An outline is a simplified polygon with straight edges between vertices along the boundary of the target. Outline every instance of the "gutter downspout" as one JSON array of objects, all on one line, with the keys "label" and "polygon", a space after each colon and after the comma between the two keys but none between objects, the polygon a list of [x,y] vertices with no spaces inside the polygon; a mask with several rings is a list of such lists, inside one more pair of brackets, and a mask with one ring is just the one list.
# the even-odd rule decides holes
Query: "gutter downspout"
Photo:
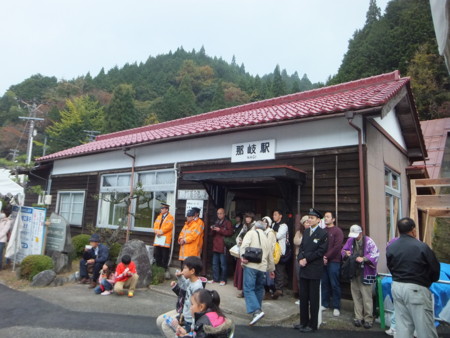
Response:
[{"label": "gutter downspout", "polygon": [[365,198],[365,187],[364,164],[363,158],[362,137],[362,129],[355,125],[352,121],[355,115],[353,111],[349,111],[345,113],[345,117],[346,117],[350,126],[357,130],[358,134],[358,147],[359,169],[359,175],[360,195],[360,199],[361,221],[361,225],[364,236],[366,233],[366,221]]},{"label": "gutter downspout", "polygon": [[135,155],[131,155],[127,153],[128,149],[124,149],[124,154],[132,159],[131,175],[130,182],[130,202],[128,208],[127,226],[126,237],[125,242],[128,242],[131,228],[131,220],[132,202],[132,198],[134,191],[134,173],[136,156]]}]

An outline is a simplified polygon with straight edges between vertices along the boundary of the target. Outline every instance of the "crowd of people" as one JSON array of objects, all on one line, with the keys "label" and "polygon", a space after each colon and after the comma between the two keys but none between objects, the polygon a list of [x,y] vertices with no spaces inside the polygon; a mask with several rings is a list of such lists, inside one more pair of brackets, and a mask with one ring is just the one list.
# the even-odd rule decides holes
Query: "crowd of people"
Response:
[{"label": "crowd of people", "polygon": [[[227,283],[227,253],[238,246],[233,282],[238,291],[237,297],[244,298],[247,312],[252,316],[249,325],[255,325],[264,315],[262,300],[275,300],[283,296],[288,283],[287,267],[293,262],[294,274],[293,290],[299,295],[300,322],[293,327],[304,333],[317,331],[319,311],[332,311],[332,316],[339,317],[341,306],[341,280],[349,280],[354,307],[353,324],[357,327],[372,328],[374,321],[373,312],[373,287],[376,281],[379,250],[374,240],[365,234],[361,226],[352,224],[346,242],[342,231],[336,224],[334,213],[330,210],[322,214],[312,207],[298,222],[291,242],[289,236],[289,226],[285,223],[282,210],[274,210],[272,215],[257,219],[253,212],[236,215],[234,225],[227,219],[225,209],[218,208],[216,222],[210,227],[213,251],[212,268],[212,279],[207,283],[218,283],[220,287]],[[432,313],[431,298],[428,288],[439,277],[439,265],[433,252],[423,243],[415,239],[414,222],[407,217],[398,222],[399,242],[411,245],[411,238],[415,242],[410,248],[416,255],[391,254],[392,250],[402,251],[400,244],[391,245],[388,249],[388,266],[393,276],[393,293],[396,317],[386,334],[406,337],[415,330],[417,337],[433,337],[436,330],[429,319],[422,320],[423,325],[417,323],[418,310]],[[187,220],[179,236],[180,252],[179,258],[183,265],[188,258],[201,256],[205,226],[199,215],[199,210],[192,209],[187,212]],[[193,333],[199,328],[195,326],[197,316],[195,310],[199,301],[193,296],[198,292],[210,293],[197,283],[197,290],[184,293],[184,310],[164,315],[177,319],[169,323],[160,316],[158,322],[166,336],[173,336],[173,332],[185,334],[189,332],[189,327],[181,326],[183,330],[174,328],[182,313],[194,322],[188,322]],[[428,300],[418,305],[411,305],[411,296],[400,283],[404,283],[413,290],[419,293]],[[415,267],[416,272],[412,273],[397,261],[401,258],[409,263],[413,260],[423,265]],[[226,317],[215,312],[216,317],[223,317],[217,326],[221,329]],[[177,288],[183,283],[179,280],[171,286]],[[409,233],[405,232],[404,222],[409,224]],[[419,269],[422,273],[422,278],[416,278]],[[192,281],[188,273],[181,276]],[[427,259],[421,259],[418,255],[424,256],[425,251]],[[187,314],[187,303],[192,315]],[[400,331],[408,332],[400,335]],[[211,321],[207,324],[214,326]]]},{"label": "crowd of people", "polygon": [[[175,309],[158,317],[157,324],[166,337],[230,337],[234,331],[234,323],[220,310],[220,292],[204,288],[208,283],[222,286],[228,284],[230,253],[235,248],[233,285],[238,289],[237,297],[244,299],[247,313],[251,316],[249,326],[255,325],[264,315],[263,300],[276,300],[284,296],[288,281],[288,268],[293,268],[293,290],[298,297],[300,320],[293,328],[305,333],[317,331],[319,312],[330,310],[333,316],[340,317],[341,303],[341,280],[349,281],[354,307],[353,324],[357,327],[372,328],[374,322],[373,287],[376,281],[379,250],[374,240],[365,234],[363,229],[357,224],[351,226],[345,243],[343,231],[337,225],[333,211],[322,213],[312,207],[303,217],[297,217],[295,230],[290,232],[282,210],[276,209],[271,215],[257,219],[253,211],[236,215],[234,222],[229,221],[223,208],[217,209],[217,219],[209,228],[212,247],[212,277],[209,281],[200,276],[204,268],[201,258],[203,247],[205,225],[200,216],[200,209],[192,208],[186,212],[186,221],[178,236],[180,268],[175,274],[176,280],[171,282],[171,286],[178,299]],[[400,337],[438,337],[434,324],[432,295],[429,289],[430,285],[439,279],[440,265],[434,253],[427,245],[416,238],[416,225],[411,218],[403,218],[396,223],[399,235],[387,244],[387,265],[393,277],[392,292],[394,308],[390,329],[386,333]],[[89,285],[96,294],[104,295],[128,293],[128,297],[133,297],[139,277],[137,273],[136,266],[129,255],[123,255],[118,265],[109,260],[109,248],[100,242],[100,236],[93,233],[80,261],[80,283]],[[168,270],[169,260],[174,234],[174,218],[169,212],[170,206],[163,203],[159,214],[154,223],[155,242],[154,247],[155,264],[165,269],[167,280],[171,277]],[[11,225],[10,210],[5,206],[0,214],[0,252],[3,257],[3,251]],[[291,242],[290,233],[294,234]]]}]

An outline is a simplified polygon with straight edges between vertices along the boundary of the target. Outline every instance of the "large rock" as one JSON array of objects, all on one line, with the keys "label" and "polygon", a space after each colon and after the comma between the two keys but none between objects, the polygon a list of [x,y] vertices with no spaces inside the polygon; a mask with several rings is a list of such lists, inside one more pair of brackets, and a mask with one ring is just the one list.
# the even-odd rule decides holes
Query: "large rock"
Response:
[{"label": "large rock", "polygon": [[56,273],[52,270],[46,270],[41,272],[34,276],[30,285],[34,287],[41,287],[48,286],[49,284],[53,282],[56,277]]},{"label": "large rock", "polygon": [[152,274],[150,261],[147,249],[144,242],[139,240],[131,240],[123,245],[117,261],[117,264],[121,262],[122,255],[130,255],[132,261],[136,264],[137,272],[139,276],[139,280],[137,286],[139,288],[149,287],[152,279]]},{"label": "large rock", "polygon": [[56,273],[57,274],[65,272],[70,272],[71,270],[71,263],[68,254],[56,251],[53,251],[51,257],[53,261],[53,269]]}]

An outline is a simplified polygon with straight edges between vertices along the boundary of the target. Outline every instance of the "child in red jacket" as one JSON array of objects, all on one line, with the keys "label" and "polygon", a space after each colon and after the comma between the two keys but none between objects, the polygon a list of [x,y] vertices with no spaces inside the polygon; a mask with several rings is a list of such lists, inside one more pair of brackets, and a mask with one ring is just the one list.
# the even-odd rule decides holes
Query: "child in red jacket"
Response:
[{"label": "child in red jacket", "polygon": [[131,257],[128,255],[124,255],[116,269],[116,282],[114,286],[114,292],[120,295],[124,294],[123,288],[129,288],[128,295],[130,298],[134,296],[134,293],[139,277],[137,273],[135,263],[131,261]]}]

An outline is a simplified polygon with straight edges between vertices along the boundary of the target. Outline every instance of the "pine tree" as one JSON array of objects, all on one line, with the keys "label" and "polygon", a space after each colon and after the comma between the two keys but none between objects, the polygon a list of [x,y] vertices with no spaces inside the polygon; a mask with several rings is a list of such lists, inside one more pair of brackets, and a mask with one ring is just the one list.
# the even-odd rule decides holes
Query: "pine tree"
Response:
[{"label": "pine tree", "polygon": [[121,84],[114,89],[113,96],[111,101],[106,110],[105,121],[105,128],[107,132],[113,132],[137,127],[141,125],[142,120],[139,112],[136,108],[134,102],[134,91],[131,85]]},{"label": "pine tree", "polygon": [[285,84],[282,78],[279,65],[277,65],[274,71],[274,75],[272,84],[271,93],[272,91],[272,96],[275,97],[281,96],[286,94],[286,89]]}]

